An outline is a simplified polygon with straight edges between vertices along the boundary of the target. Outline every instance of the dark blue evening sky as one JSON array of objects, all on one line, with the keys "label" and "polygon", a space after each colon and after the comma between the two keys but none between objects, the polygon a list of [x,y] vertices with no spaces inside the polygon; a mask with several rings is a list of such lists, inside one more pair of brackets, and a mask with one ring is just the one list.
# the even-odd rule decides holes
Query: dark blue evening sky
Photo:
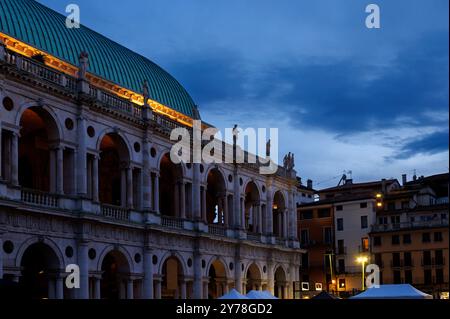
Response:
[{"label": "dark blue evening sky", "polygon": [[[318,188],[334,185],[344,170],[352,170],[354,181],[398,177],[403,173],[426,175],[448,171],[449,104],[448,0],[345,1],[255,0],[178,0],[80,1],[40,0],[43,4],[63,13],[67,4],[75,3],[80,6],[82,23],[154,61],[176,77],[186,88],[199,106],[204,120],[220,128],[231,127],[236,123],[243,127],[278,127],[280,131],[280,155],[289,151],[296,153],[296,168],[300,176],[319,182]],[[366,29],[365,24],[365,6],[374,2],[381,7],[381,29]]]}]

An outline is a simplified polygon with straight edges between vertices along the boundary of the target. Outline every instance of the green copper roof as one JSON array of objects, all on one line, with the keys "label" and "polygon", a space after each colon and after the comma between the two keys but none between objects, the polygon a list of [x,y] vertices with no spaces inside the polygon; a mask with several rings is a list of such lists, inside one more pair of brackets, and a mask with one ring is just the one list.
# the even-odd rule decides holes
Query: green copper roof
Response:
[{"label": "green copper roof", "polygon": [[179,112],[192,117],[194,105],[193,100],[183,87],[169,74],[157,65],[144,57],[84,26],[78,29],[68,29],[65,25],[66,17],[32,0],[0,0],[0,31],[58,58],[77,66],[79,54],[85,50],[89,55],[90,65],[88,71],[118,85],[138,93],[142,92],[142,83],[147,79],[150,93],[150,98]]}]

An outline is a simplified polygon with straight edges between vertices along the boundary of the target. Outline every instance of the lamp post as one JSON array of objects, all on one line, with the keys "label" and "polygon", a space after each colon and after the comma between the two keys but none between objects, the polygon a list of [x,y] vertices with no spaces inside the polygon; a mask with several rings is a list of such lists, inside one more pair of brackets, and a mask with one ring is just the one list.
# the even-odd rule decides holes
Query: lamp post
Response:
[{"label": "lamp post", "polygon": [[362,264],[362,289],[364,292],[365,288],[365,265],[368,261],[368,257],[366,256],[360,256],[357,258],[357,262]]}]

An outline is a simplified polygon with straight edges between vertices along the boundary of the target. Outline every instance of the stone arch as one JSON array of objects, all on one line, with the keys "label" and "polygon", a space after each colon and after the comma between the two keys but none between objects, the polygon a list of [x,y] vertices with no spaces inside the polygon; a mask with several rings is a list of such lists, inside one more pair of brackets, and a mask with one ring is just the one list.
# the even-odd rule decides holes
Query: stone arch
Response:
[{"label": "stone arch", "polygon": [[54,124],[54,128],[57,133],[55,140],[64,140],[64,131],[62,127],[58,117],[56,113],[52,108],[45,104],[34,101],[28,102],[21,104],[15,118],[15,125],[20,128],[20,123],[23,115],[26,111],[32,108],[36,110],[41,110],[41,112],[45,112],[48,116],[47,120],[51,120]]},{"label": "stone arch", "polygon": [[129,266],[130,272],[134,272],[134,265],[132,256],[130,254],[124,247],[115,245],[109,245],[105,247],[104,247],[97,259],[97,265],[96,267],[97,271],[101,271],[101,269],[102,263],[106,255],[110,253],[110,252],[117,251],[121,253],[125,258],[126,259]]},{"label": "stone arch", "polygon": [[17,117],[20,132],[18,140],[18,181],[21,186],[25,188],[54,193],[58,192],[62,192],[62,187],[59,183],[62,172],[58,171],[58,155],[62,156],[63,152],[60,147],[60,143],[62,136],[62,132],[56,114],[49,108],[43,105],[29,104],[22,107]]},{"label": "stone arch", "polygon": [[134,293],[134,288],[131,281],[129,281],[130,276],[133,272],[133,263],[127,251],[119,246],[111,246],[104,249],[98,261],[99,261],[98,265],[102,275],[100,285],[100,295],[102,299],[117,299],[132,298]]},{"label": "stone arch", "polygon": [[159,273],[162,277],[161,290],[161,297],[164,299],[175,299],[186,298],[187,294],[185,282],[186,270],[184,263],[184,259],[179,254],[175,253],[166,254],[166,256],[161,261]]},{"label": "stone arch", "polygon": [[64,269],[63,265],[65,265],[65,263],[64,256],[59,247],[54,241],[49,238],[45,237],[40,237],[34,236],[29,238],[21,244],[17,252],[15,259],[15,265],[16,267],[20,267],[21,262],[23,255],[28,247],[29,247],[34,244],[38,243],[42,243],[48,246],[53,250],[57,257],[62,270],[63,269]]},{"label": "stone arch", "polygon": [[258,186],[256,182],[251,178],[246,184],[244,189],[245,197],[244,203],[245,215],[245,226],[246,230],[252,233],[263,233],[263,224],[264,218],[262,210],[261,201],[261,191]]},{"label": "stone arch", "polygon": [[273,198],[272,215],[273,227],[272,232],[275,237],[285,237],[287,234],[287,209],[286,196],[280,189],[274,192]]},{"label": "stone arch", "polygon": [[108,135],[118,137],[117,141],[118,141],[121,148],[122,155],[129,161],[132,161],[132,154],[133,154],[131,145],[128,139],[122,130],[114,128],[106,128],[100,132],[97,140],[96,143],[95,149],[100,152],[102,142],[104,138]]},{"label": "stone arch", "polygon": [[[174,217],[181,217],[185,211],[183,212],[183,190],[185,193],[185,186],[183,182],[185,174],[184,166],[181,163],[177,164],[173,163],[170,157],[170,152],[163,152],[158,164],[159,176],[159,209],[162,215]],[[184,200],[186,200],[185,195]]]},{"label": "stone arch", "polygon": [[286,299],[287,297],[287,273],[283,266],[279,265],[274,268],[274,273],[273,271],[274,276],[273,280],[274,284],[274,294],[277,298],[282,299]]},{"label": "stone arch", "polygon": [[[165,151],[161,151],[159,155],[156,159],[157,159],[156,163],[157,167],[156,167],[159,172],[161,168],[161,163],[162,161],[165,156],[168,156],[169,160],[171,160],[170,157],[170,150],[163,150]],[[187,171],[185,163],[182,160],[179,164],[176,164],[172,162],[173,165],[178,166],[181,168],[181,173],[180,177],[184,177],[183,178],[187,176]],[[156,146],[153,147],[157,148]]]},{"label": "stone arch", "polygon": [[227,270],[227,266],[221,258],[216,257],[211,259],[209,264],[207,268],[209,280],[208,287],[208,299],[216,299],[222,296],[228,292],[228,278],[229,278]]},{"label": "stone arch", "polygon": [[248,292],[251,290],[260,290],[262,287],[262,272],[260,267],[257,262],[252,262],[248,264],[248,265],[245,272],[246,286],[246,291]]},{"label": "stone arch", "polygon": [[228,206],[227,187],[225,176],[223,172],[219,166],[212,166],[208,168],[206,176],[206,190],[205,194],[206,214],[206,219],[209,224],[228,225],[230,218],[229,211],[231,211]]},{"label": "stone arch", "polygon": [[21,270],[20,283],[23,289],[23,293],[25,297],[33,299],[40,299],[44,298],[53,299],[62,299],[64,289],[61,280],[56,281],[64,271],[64,262],[59,255],[59,249],[49,240],[42,239],[37,241],[32,238],[23,245],[18,253],[17,263],[19,264]]},{"label": "stone arch", "polygon": [[173,251],[168,251],[170,252],[167,252],[161,256],[160,261],[158,267],[158,274],[162,274],[163,265],[167,260],[168,259],[172,257],[178,259],[182,268],[182,271],[184,275],[187,275],[188,273],[187,266],[184,259],[182,255],[177,252]]},{"label": "stone arch", "polygon": [[[129,142],[120,130],[106,129],[101,134],[97,142],[97,149],[99,153],[98,168],[98,192],[100,202],[112,205],[125,207],[129,199],[132,186],[132,169],[130,165],[132,154],[129,147]],[[88,163],[92,163],[95,161],[88,155]]]}]

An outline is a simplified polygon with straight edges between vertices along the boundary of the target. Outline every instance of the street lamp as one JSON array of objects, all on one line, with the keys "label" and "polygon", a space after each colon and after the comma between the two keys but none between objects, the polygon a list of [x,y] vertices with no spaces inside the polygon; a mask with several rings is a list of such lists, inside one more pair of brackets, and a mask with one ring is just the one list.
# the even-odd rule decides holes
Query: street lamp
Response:
[{"label": "street lamp", "polygon": [[362,289],[364,292],[365,288],[365,265],[368,261],[368,257],[366,256],[360,256],[357,258],[357,262],[362,264]]}]

